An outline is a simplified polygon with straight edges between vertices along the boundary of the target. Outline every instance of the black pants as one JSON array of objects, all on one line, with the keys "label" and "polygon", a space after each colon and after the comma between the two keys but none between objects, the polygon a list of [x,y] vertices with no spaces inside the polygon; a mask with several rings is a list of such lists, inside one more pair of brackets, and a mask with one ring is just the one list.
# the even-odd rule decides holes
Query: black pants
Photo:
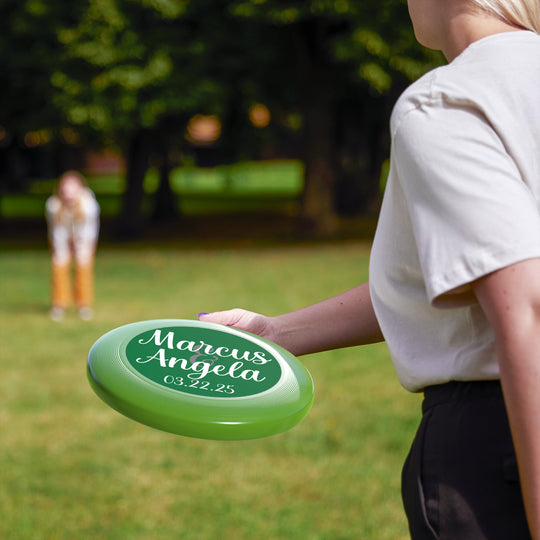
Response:
[{"label": "black pants", "polygon": [[423,418],[404,466],[402,477],[402,493],[412,540],[530,540],[520,488],[517,465],[501,388],[498,381],[477,382],[455,382],[427,388],[423,405]]}]

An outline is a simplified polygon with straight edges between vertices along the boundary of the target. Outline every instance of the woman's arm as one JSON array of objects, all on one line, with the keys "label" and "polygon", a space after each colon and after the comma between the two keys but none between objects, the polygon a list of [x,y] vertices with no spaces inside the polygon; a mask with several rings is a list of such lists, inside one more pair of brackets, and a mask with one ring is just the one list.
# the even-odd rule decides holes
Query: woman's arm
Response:
[{"label": "woman's arm", "polygon": [[540,539],[540,259],[530,259],[495,272],[479,280],[474,286],[475,293],[495,333],[501,380],[519,466],[522,489],[531,532],[534,539]]},{"label": "woman's arm", "polygon": [[372,306],[368,282],[323,301],[298,310],[273,317],[269,317],[239,309],[200,315],[200,320],[232,326],[257,334],[274,342],[298,356],[333,349],[384,341]]}]

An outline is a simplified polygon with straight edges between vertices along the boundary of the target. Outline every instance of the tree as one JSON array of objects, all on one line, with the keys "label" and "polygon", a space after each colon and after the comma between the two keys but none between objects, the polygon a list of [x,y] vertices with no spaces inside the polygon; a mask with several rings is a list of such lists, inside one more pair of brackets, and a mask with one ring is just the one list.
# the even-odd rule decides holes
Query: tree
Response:
[{"label": "tree", "polygon": [[[52,75],[52,81],[56,88],[55,104],[65,112],[67,121],[84,131],[99,134],[101,139],[117,145],[126,156],[126,188],[118,228],[124,236],[139,235],[143,226],[142,204],[143,194],[143,182],[151,154],[155,151],[157,126],[176,120],[181,126],[184,111],[213,91],[193,71],[178,69],[179,57],[197,56],[197,45],[187,26],[175,23],[185,12],[187,2],[160,0],[154,2],[122,0],[89,0],[74,23],[66,26],[57,34],[64,48],[61,61]],[[160,157],[167,153],[160,148]]]},{"label": "tree", "polygon": [[[171,158],[184,144],[182,135],[189,119],[194,113],[217,114],[223,122],[222,159],[231,161],[252,156],[257,152],[254,135],[244,113],[253,103],[266,103],[276,120],[265,130],[269,140],[277,145],[286,137],[293,149],[286,152],[304,161],[306,173],[301,216],[303,227],[318,234],[331,234],[335,226],[336,210],[350,210],[349,200],[373,198],[381,163],[387,152],[386,128],[391,104],[404,84],[441,60],[415,44],[404,3],[399,0],[295,0],[85,0],[68,9],[62,4],[31,0],[21,3],[8,0],[2,6],[4,33],[0,38],[0,54],[6,61],[5,88],[1,89],[5,125],[12,127],[60,129],[67,127],[77,132],[86,143],[117,145],[127,157],[127,184],[120,224],[126,234],[138,234],[143,227],[142,184],[149,162],[159,164],[161,182],[155,199],[163,216],[171,193],[167,173],[174,164]],[[34,50],[20,54],[23,46],[40,37]]]},{"label": "tree", "polygon": [[[286,73],[294,92],[279,93],[273,98],[285,103],[287,99],[299,112],[302,124],[303,159],[306,167],[306,181],[302,209],[302,222],[318,234],[331,234],[335,231],[336,217],[335,198],[339,177],[356,174],[363,169],[365,182],[369,187],[363,192],[373,195],[387,144],[386,132],[391,102],[397,89],[440,62],[440,57],[420,48],[415,42],[404,3],[397,0],[375,0],[360,2],[345,0],[306,0],[291,2],[276,0],[238,0],[231,2],[230,10],[238,16],[268,26],[281,29],[289,37],[274,45],[277,64],[281,65],[280,82]],[[352,144],[351,152],[346,152],[350,142],[342,140],[345,133],[352,133],[356,139],[365,140],[362,148]],[[267,72],[259,84],[273,86],[268,76],[273,74]],[[360,108],[364,111],[363,119],[353,116]],[[367,129],[357,129],[362,121]],[[269,45],[258,44],[257,50]]]},{"label": "tree", "polygon": [[[56,104],[65,111],[69,122],[106,134],[110,140],[119,141],[127,157],[127,184],[120,224],[124,234],[138,234],[142,226],[142,183],[151,154],[159,156],[161,163],[161,179],[157,202],[166,203],[171,192],[167,173],[171,166],[169,146],[178,133],[182,134],[190,116],[202,112],[226,117],[227,108],[234,100],[236,84],[249,67],[242,52],[250,47],[244,40],[253,26],[230,16],[226,3],[216,0],[91,0],[75,25],[66,28],[58,35],[66,47],[62,63],[52,77],[58,91]],[[177,136],[176,146],[182,144]]]},{"label": "tree", "polygon": [[[4,0],[0,6],[0,55],[2,67],[0,74],[0,172],[0,184],[9,189],[23,189],[32,164],[28,157],[28,147],[33,142],[53,141],[60,133],[63,123],[63,118],[60,110],[51,105],[53,89],[50,83],[50,74],[54,67],[62,48],[56,37],[56,31],[64,24],[68,24],[75,11],[68,6],[58,2],[26,1]],[[29,132],[34,140],[29,139]]]}]

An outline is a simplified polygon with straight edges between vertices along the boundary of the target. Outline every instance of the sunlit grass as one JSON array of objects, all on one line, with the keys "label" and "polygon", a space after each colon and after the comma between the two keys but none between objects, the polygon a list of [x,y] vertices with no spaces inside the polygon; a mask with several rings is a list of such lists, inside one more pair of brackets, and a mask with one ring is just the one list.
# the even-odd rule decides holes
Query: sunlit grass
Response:
[{"label": "sunlit grass", "polygon": [[[266,161],[240,162],[230,165],[223,165],[211,168],[179,167],[171,171],[169,182],[172,190],[178,197],[178,209],[185,215],[204,214],[227,211],[232,212],[260,211],[287,212],[296,209],[296,200],[303,187],[303,164],[295,160],[274,160]],[[14,218],[43,217],[45,201],[55,191],[57,178],[33,180],[23,193],[3,193],[0,199],[0,215],[4,218]],[[126,189],[124,173],[110,175],[88,176],[87,181],[89,186],[95,193],[101,208],[101,215],[116,216],[121,209],[122,195]],[[143,210],[150,213],[153,206],[153,198],[159,182],[159,172],[154,167],[147,171],[144,183],[144,191]]]},{"label": "sunlit grass", "polygon": [[317,385],[314,406],[305,420],[287,433],[254,441],[225,442],[190,439],[156,431],[124,418],[97,399],[86,381],[85,366],[88,350],[96,339],[108,330],[137,320],[160,318],[195,318],[198,312],[238,306],[271,314],[299,307],[357,284],[367,277],[368,247],[358,244],[235,250],[99,250],[96,271],[96,318],[84,324],[72,313],[60,324],[47,318],[49,267],[47,251],[5,252],[0,257],[0,380],[2,449],[0,453],[0,538],[17,540],[68,539],[168,540],[173,538],[222,539],[404,540],[408,538],[399,495],[400,469],[418,419],[418,397],[407,394],[398,384],[384,344],[308,356],[304,359]]}]

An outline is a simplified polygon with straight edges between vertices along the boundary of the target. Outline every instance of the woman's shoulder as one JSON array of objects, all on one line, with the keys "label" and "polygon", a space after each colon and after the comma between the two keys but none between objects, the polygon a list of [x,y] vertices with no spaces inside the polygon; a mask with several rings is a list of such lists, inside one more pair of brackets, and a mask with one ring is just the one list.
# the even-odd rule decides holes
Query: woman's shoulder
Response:
[{"label": "woman's shoulder", "polygon": [[411,113],[424,108],[432,102],[433,98],[433,90],[440,76],[440,72],[447,68],[447,66],[441,66],[430,71],[418,79],[409,86],[406,89],[400,96],[394,106],[391,118],[391,131],[393,135],[405,118]]},{"label": "woman's shoulder", "polygon": [[[451,63],[438,67],[427,73],[409,86],[401,95],[394,108],[391,121],[393,135],[411,112],[445,108],[450,112],[454,107],[473,109],[488,117],[513,103],[537,101],[537,90],[540,86],[540,36],[531,32],[516,32],[512,33],[492,35],[475,42],[466,49]],[[425,120],[429,120],[430,115],[424,115]]]}]

